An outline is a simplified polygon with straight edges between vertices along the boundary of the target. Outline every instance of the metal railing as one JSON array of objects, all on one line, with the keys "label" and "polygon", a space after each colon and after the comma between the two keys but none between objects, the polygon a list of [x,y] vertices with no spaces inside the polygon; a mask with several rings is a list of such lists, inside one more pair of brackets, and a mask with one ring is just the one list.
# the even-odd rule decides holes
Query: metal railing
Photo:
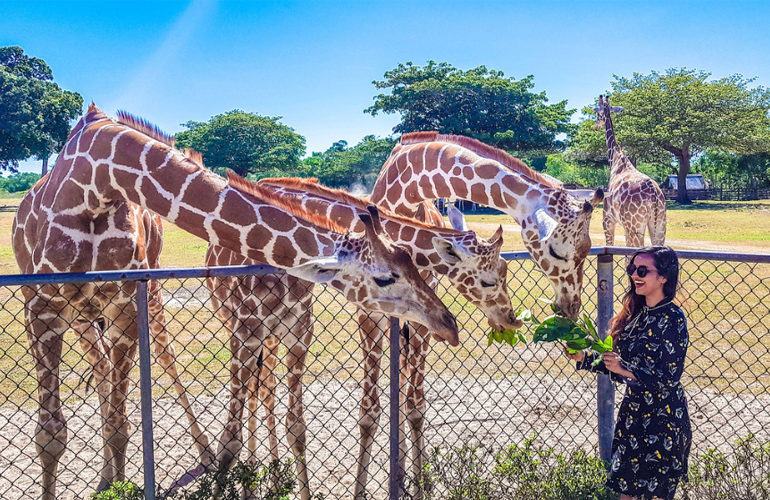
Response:
[{"label": "metal railing", "polygon": [[[33,440],[37,416],[35,372],[26,340],[20,286],[67,283],[136,281],[139,313],[139,374],[131,371],[127,414],[142,431],[132,434],[127,454],[127,479],[145,485],[146,498],[154,498],[156,488],[166,491],[197,464],[197,456],[169,382],[151,358],[147,306],[147,281],[161,280],[165,299],[166,327],[177,349],[181,382],[193,400],[196,414],[213,440],[220,436],[229,403],[229,333],[208,305],[209,290],[202,284],[207,277],[268,274],[272,268],[244,266],[229,268],[19,276],[0,276],[0,490],[2,498],[39,498],[41,470]],[[425,448],[453,450],[472,442],[490,447],[508,446],[534,435],[546,446],[561,450],[597,448],[604,459],[611,444],[614,412],[622,394],[607,377],[576,372],[555,345],[487,345],[483,315],[442,281],[439,292],[464,329],[460,348],[432,343],[426,355],[424,422]],[[694,453],[712,448],[727,450],[734,439],[750,434],[770,442],[770,372],[770,337],[765,319],[770,313],[770,255],[679,251],[682,289],[679,299],[688,318],[691,342],[683,381],[688,394],[694,437]],[[327,498],[352,498],[359,443],[359,404],[365,382],[354,310],[334,292],[319,286],[314,290],[315,340],[309,347],[304,365],[304,414],[307,421],[307,457],[311,491]],[[62,398],[71,436],[59,468],[57,498],[84,498],[95,489],[101,461],[97,396],[87,386],[91,368],[76,347],[75,334],[67,331],[61,371]],[[380,382],[382,398],[390,407],[390,434],[384,425],[373,444],[367,486],[368,499],[404,494],[404,473],[398,465],[397,451],[411,435],[400,432],[399,383]],[[600,332],[604,332],[628,281],[624,276],[625,258],[633,249],[610,247],[593,249],[585,267],[583,310],[596,320]],[[550,285],[523,251],[503,255],[510,261],[512,298],[541,318],[548,312],[538,298],[550,296]],[[286,376],[293,367],[283,364],[284,354],[277,350],[275,415],[288,418]],[[383,358],[390,363],[390,380],[399,380],[399,354],[409,350],[408,342],[393,342]],[[269,435],[263,426],[252,426],[244,439],[264,443]],[[286,444],[286,430],[278,426],[280,454],[286,459],[293,456]],[[400,339],[397,321],[392,323],[390,337]],[[256,449],[258,459],[267,460],[268,450]]]}]

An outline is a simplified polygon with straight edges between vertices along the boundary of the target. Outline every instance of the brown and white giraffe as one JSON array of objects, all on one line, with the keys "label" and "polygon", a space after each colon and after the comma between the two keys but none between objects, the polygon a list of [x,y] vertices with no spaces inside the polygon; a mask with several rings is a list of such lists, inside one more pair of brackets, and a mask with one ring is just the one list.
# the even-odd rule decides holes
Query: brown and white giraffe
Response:
[{"label": "brown and white giraffe", "polygon": [[[580,202],[558,184],[527,167],[523,162],[502,151],[467,137],[439,134],[435,132],[419,132],[404,135],[391,153],[376,181],[370,200],[379,206],[407,216],[430,214],[434,207],[423,202],[440,198],[453,200],[462,199],[493,207],[510,215],[520,225],[523,242],[537,265],[549,279],[555,292],[554,304],[568,316],[575,317],[580,309],[584,261],[591,248],[589,229],[591,214],[603,197],[600,189],[589,202]],[[411,371],[405,397],[404,415],[411,431],[413,475],[418,478],[426,457],[423,431],[426,406],[424,392],[424,362],[428,352],[427,331],[419,327],[413,338],[412,360],[404,361],[406,371]],[[371,402],[361,408],[360,427],[362,439],[355,497],[363,497],[368,476],[367,467],[381,411],[376,392],[370,395]],[[405,459],[405,440],[402,440],[402,466]]]},{"label": "brown and white giraffe", "polygon": [[615,134],[610,113],[620,112],[624,108],[610,106],[609,100],[599,95],[599,105],[594,109],[596,116],[595,131],[604,128],[610,166],[609,190],[604,201],[603,228],[607,245],[614,245],[616,223],[620,223],[625,232],[626,246],[638,248],[644,246],[645,233],[648,229],[652,246],[665,244],[667,215],[665,196],[657,183],[644,174],[638,171],[619,146]]},{"label": "brown and white giraffe", "polygon": [[[245,192],[234,187],[169,145],[165,137],[149,124],[124,114],[115,122],[92,104],[84,117],[75,125],[51,173],[27,196],[15,219],[13,245],[19,267],[26,273],[91,270],[95,265],[118,266],[148,266],[160,244],[160,232],[147,234],[152,222],[150,213],[137,210],[132,218],[133,204],[152,211],[190,233],[255,260],[284,268],[294,275],[317,282],[327,282],[355,305],[365,309],[432,324],[443,338],[456,343],[458,332],[454,317],[420,277],[407,251],[393,244],[386,235],[377,232],[371,215],[364,218],[366,230],[363,234],[345,233],[327,221],[308,213],[303,218],[283,207],[284,201],[268,191],[255,188]],[[93,285],[29,286],[23,288],[28,338],[35,361],[40,406],[35,441],[43,469],[43,499],[56,499],[55,484],[58,464],[67,442],[67,429],[59,394],[62,338],[71,320],[82,337],[81,342],[93,366],[99,392],[105,450],[99,489],[123,478],[129,426],[125,413],[127,378],[136,351],[137,329],[133,283],[97,287]],[[233,369],[244,372],[256,367],[235,365]],[[101,323],[108,325],[104,333],[96,330]],[[111,212],[125,213],[117,218]]]},{"label": "brown and white giraffe", "polygon": [[[287,416],[287,435],[297,463],[301,498],[310,499],[304,452],[306,448],[305,427],[302,411],[302,376],[306,351],[312,337],[312,285],[276,275],[244,279],[228,278],[227,282],[211,278],[207,284],[213,293],[212,302],[219,315],[246,345],[250,342],[249,338],[269,336],[270,353],[263,361],[258,387],[252,386],[252,391],[257,390],[265,408],[271,458],[277,459],[277,446],[274,391],[276,384],[272,371],[278,362],[274,354],[280,340],[286,345],[288,354],[286,364],[289,370],[289,410]],[[451,283],[470,301],[486,312],[491,327],[501,329],[520,327],[507,292],[507,264],[500,256],[502,228],[488,240],[479,239],[474,232],[437,228],[410,218],[381,212],[382,225],[393,241],[409,249],[413,260],[419,269],[435,271],[446,275]],[[258,184],[286,197],[293,197],[305,210],[327,218],[342,227],[352,230],[360,229],[359,214],[367,211],[367,202],[343,191],[326,188],[312,179],[263,179]],[[228,430],[220,443],[220,458],[226,463],[235,459],[241,450],[241,414],[231,413],[226,426]],[[372,353],[374,344],[362,330],[362,341],[364,348],[364,392],[368,394],[376,383],[381,349]],[[207,255],[207,265],[238,265],[256,263],[231,252],[210,246]],[[252,392],[249,402],[249,429],[252,437],[256,428],[257,395]],[[240,186],[247,182],[229,173],[230,181]],[[249,450],[254,455],[256,442],[249,438]],[[235,405],[239,413],[243,408],[243,401]],[[370,366],[372,359],[378,359],[374,367]],[[249,396],[242,393],[233,397]]]}]

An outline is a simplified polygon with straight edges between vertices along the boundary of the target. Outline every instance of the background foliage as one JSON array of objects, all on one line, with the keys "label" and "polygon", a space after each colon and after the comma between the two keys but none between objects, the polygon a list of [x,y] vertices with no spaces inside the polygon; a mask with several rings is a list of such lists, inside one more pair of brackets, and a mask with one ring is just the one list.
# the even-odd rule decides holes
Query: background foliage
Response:
[{"label": "background foliage", "polygon": [[380,112],[401,114],[401,122],[392,130],[396,133],[434,130],[443,133],[470,136],[507,151],[518,152],[520,156],[543,157],[549,152],[562,151],[566,143],[557,136],[571,132],[570,116],[576,111],[567,109],[567,100],[549,105],[545,92],[533,93],[534,78],[531,74],[520,80],[505,76],[502,71],[489,70],[484,65],[465,71],[455,68],[450,63],[430,61],[423,67],[407,62],[385,73],[384,80],[372,82],[377,89],[391,89],[390,94],[380,94],[375,97],[375,104],[363,111],[375,116]]},{"label": "background foliage", "polygon": [[0,47],[0,169],[14,171],[18,170],[19,162],[32,157],[43,161],[43,172],[45,173],[49,156],[62,148],[70,130],[70,122],[82,112],[83,98],[77,93],[61,89],[53,80],[52,69],[41,59],[26,55],[19,46]]},{"label": "background foliage", "polygon": [[237,110],[233,110],[213,117],[207,123],[190,121],[183,124],[188,130],[176,134],[178,148],[193,148],[202,154],[205,166],[221,173],[227,168],[244,177],[251,174],[261,177],[291,175],[299,171],[301,157],[305,152],[305,138],[286,125],[279,123],[280,117],[269,117]]}]

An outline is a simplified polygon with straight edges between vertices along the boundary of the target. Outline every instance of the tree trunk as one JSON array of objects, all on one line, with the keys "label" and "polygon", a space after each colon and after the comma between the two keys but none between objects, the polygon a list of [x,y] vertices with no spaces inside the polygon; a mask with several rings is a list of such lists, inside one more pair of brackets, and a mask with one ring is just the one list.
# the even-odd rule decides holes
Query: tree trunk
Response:
[{"label": "tree trunk", "polygon": [[47,157],[42,160],[42,176],[44,176],[47,174],[48,170],[48,159]]},{"label": "tree trunk", "polygon": [[690,173],[690,156],[688,150],[682,150],[682,154],[678,159],[679,163],[677,191],[677,203],[684,205],[690,204],[692,203],[688,195],[686,184],[687,175]]}]

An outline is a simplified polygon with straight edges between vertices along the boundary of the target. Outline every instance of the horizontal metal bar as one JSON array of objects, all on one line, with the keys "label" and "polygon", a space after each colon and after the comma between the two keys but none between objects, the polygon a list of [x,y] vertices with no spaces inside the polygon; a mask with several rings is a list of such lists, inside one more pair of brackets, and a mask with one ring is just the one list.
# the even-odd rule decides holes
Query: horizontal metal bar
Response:
[{"label": "horizontal metal bar", "polygon": [[82,273],[64,273],[24,274],[0,276],[0,286],[52,284],[117,281],[148,280],[173,279],[202,278],[225,276],[252,275],[262,275],[285,272],[284,270],[267,265],[245,265],[243,266],[230,266],[191,268],[109,271],[98,271]]},{"label": "horizontal metal bar", "polygon": [[[770,254],[736,253],[701,251],[679,250],[675,249],[679,258],[699,260],[729,261],[734,262],[765,263],[770,263]],[[603,255],[632,255],[636,252],[637,248],[610,246],[592,247],[589,254],[594,256]],[[500,253],[502,257],[507,260],[524,260],[531,259],[531,255],[525,251],[507,252]]]},{"label": "horizontal metal bar", "polygon": [[[80,273],[17,274],[0,276],[0,286],[36,285],[49,284],[119,281],[177,279],[219,277],[223,276],[262,275],[285,272],[284,270],[267,265],[248,265],[244,266],[231,266],[167,269],[103,271]],[[755,254],[676,250],[678,257],[689,259],[757,263],[770,263],[770,254]],[[593,247],[588,255],[631,255],[637,250],[632,247]],[[523,260],[532,259],[528,251],[504,252],[500,255],[507,260]]]}]

